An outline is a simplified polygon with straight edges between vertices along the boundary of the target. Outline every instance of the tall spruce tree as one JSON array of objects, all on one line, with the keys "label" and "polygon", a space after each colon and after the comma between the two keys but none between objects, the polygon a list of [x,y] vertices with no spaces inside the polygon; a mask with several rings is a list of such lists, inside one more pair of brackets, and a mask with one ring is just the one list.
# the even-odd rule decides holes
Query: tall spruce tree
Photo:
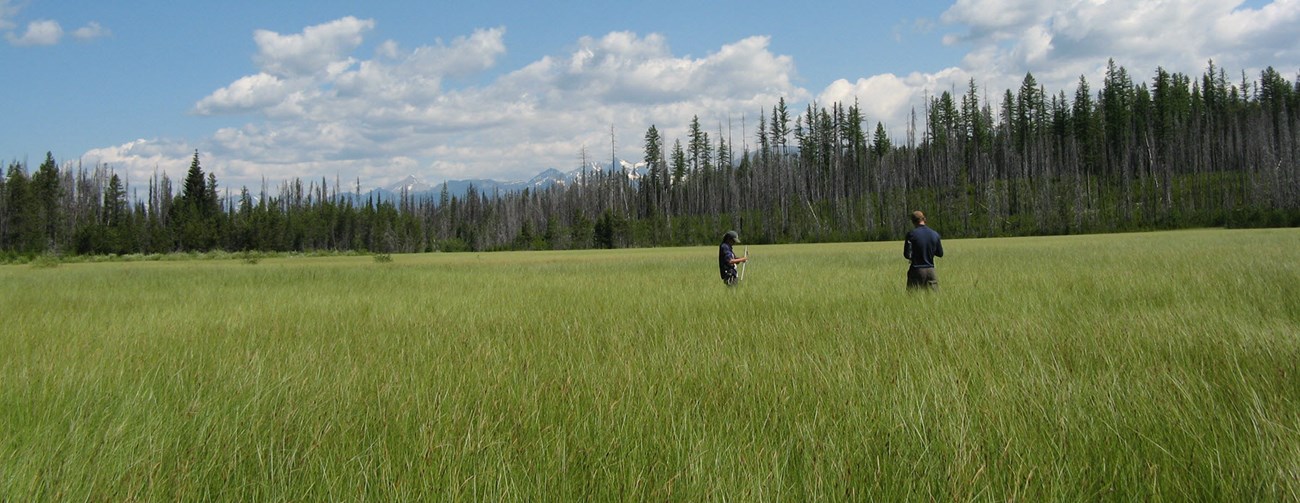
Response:
[{"label": "tall spruce tree", "polygon": [[217,203],[215,199],[215,188],[211,192],[208,188],[209,179],[215,186],[215,178],[208,179],[201,168],[198,150],[196,150],[182,187],[181,195],[172,205],[172,225],[178,230],[179,244],[180,248],[187,251],[206,251],[211,249],[217,241],[217,234],[213,224]]},{"label": "tall spruce tree", "polygon": [[648,175],[647,181],[643,183],[640,189],[643,195],[642,200],[643,210],[642,214],[647,216],[658,214],[661,206],[663,190],[667,177],[662,140],[661,135],[653,123],[644,136],[644,161],[647,167]]},{"label": "tall spruce tree", "polygon": [[36,206],[36,217],[41,234],[41,248],[48,251],[56,251],[60,242],[63,211],[60,203],[63,195],[63,189],[60,183],[60,176],[59,169],[53,158],[51,153],[47,152],[46,158],[32,177],[31,182],[32,193]]},{"label": "tall spruce tree", "polygon": [[892,148],[892,143],[884,127],[882,122],[878,122],[874,133],[873,142],[873,152],[878,159],[886,155]]}]

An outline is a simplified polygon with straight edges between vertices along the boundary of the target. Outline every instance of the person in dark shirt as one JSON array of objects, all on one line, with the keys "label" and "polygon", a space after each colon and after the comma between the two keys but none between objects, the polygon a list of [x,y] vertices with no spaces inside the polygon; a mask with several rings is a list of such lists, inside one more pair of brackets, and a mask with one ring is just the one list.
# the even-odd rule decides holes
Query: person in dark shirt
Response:
[{"label": "person in dark shirt", "polygon": [[935,270],[934,257],[940,257],[944,255],[939,233],[928,227],[924,213],[920,211],[914,211],[911,216],[914,228],[906,234],[903,255],[911,262],[907,274],[907,286],[909,290],[920,289],[938,291],[938,282]]},{"label": "person in dark shirt", "polygon": [[736,257],[732,247],[740,241],[738,235],[735,231],[729,231],[725,233],[719,252],[719,263],[721,278],[726,285],[730,287],[737,285],[737,275],[736,264],[747,262],[747,257]]}]

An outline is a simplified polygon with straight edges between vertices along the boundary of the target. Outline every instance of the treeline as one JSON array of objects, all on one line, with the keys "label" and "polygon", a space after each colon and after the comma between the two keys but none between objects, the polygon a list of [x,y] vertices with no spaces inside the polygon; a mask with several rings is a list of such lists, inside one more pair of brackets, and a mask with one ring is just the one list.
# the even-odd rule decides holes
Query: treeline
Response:
[{"label": "treeline", "polygon": [[1150,82],[1136,82],[1112,60],[1098,92],[1081,76],[1074,93],[1049,93],[1028,73],[1020,86],[991,101],[972,79],[967,88],[927,97],[925,109],[913,112],[904,140],[891,138],[879,120],[871,128],[858,103],[810,104],[803,110],[790,110],[782,99],[740,130],[756,132],[737,150],[731,124],[703,125],[696,116],[684,138],[668,140],[652,124],[643,136],[647,174],[634,182],[622,171],[591,170],[574,184],[505,193],[470,190],[462,195],[411,196],[384,202],[340,189],[339,182],[290,180],[273,191],[222,193],[213,174],[204,174],[197,151],[178,194],[166,174],[148,179],[147,197],[128,198],[128,188],[110,166],[60,168],[50,153],[33,174],[23,163],[12,162],[0,182],[0,252],[11,257],[44,253],[119,254],[217,250],[398,252],[692,245],[714,243],[725,229],[737,229],[752,243],[899,239],[908,227],[907,212],[922,208],[947,238],[1087,233],[1212,226],[1300,226],[1300,86],[1269,67],[1254,79],[1233,80],[1212,63],[1199,78],[1157,69]]}]

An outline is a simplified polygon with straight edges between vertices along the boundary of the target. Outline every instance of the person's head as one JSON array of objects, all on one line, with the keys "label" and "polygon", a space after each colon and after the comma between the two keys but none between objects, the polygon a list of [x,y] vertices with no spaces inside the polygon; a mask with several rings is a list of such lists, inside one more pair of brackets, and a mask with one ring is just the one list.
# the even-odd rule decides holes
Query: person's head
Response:
[{"label": "person's head", "polygon": [[736,244],[740,242],[739,237],[737,232],[733,230],[729,230],[724,234],[723,241],[725,243],[732,244]]},{"label": "person's head", "polygon": [[917,210],[912,212],[911,216],[911,220],[914,226],[920,226],[926,224],[926,217],[922,211]]}]

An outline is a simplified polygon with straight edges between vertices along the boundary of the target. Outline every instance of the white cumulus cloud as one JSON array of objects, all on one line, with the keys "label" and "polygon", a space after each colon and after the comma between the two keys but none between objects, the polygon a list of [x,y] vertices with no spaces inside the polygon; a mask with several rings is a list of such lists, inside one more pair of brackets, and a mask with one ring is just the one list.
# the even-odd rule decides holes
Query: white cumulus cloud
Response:
[{"label": "white cumulus cloud", "polygon": [[1075,81],[1081,73],[1093,78],[1111,57],[1137,75],[1152,74],[1157,67],[1192,74],[1201,71],[1211,58],[1221,66],[1254,72],[1270,64],[1296,64],[1297,45],[1294,30],[1300,23],[1300,0],[1276,0],[1258,9],[1244,8],[1242,0],[1168,0],[1157,2],[1139,0],[1079,1],[1074,0],[960,0],[943,14],[943,21],[966,32],[948,36],[951,42],[969,44],[972,49],[963,67],[972,70],[992,68],[1010,78],[1029,72],[1049,84]]},{"label": "white cumulus cloud", "polygon": [[[23,47],[28,46],[50,46],[60,44],[65,34],[63,27],[58,21],[49,19],[41,19],[28,22],[25,30],[20,34],[13,31],[19,25],[14,20],[25,5],[16,5],[9,0],[0,0],[0,31],[4,31],[4,37],[11,45]],[[70,33],[73,37],[81,41],[87,41],[110,36],[111,31],[95,21],[91,21]]]},{"label": "white cumulus cloud", "polygon": [[253,36],[259,50],[254,59],[264,72],[281,77],[306,76],[338,69],[339,63],[350,64],[349,54],[361,44],[364,34],[374,27],[374,20],[361,20],[351,16],[327,23],[309,27],[299,34],[283,35],[267,30],[257,30]]},{"label": "white cumulus cloud", "polygon": [[339,73],[333,81],[340,97],[367,101],[366,108],[378,102],[408,106],[425,105],[441,96],[442,81],[448,77],[463,77],[477,74],[494,66],[498,58],[505,53],[504,28],[477,30],[469,37],[458,37],[448,45],[439,44],[418,47],[409,51],[402,50],[395,42],[385,41],[376,52],[378,58],[359,62],[356,69]]},{"label": "white cumulus cloud", "polygon": [[[965,51],[960,62],[906,74],[848,74],[813,92],[800,87],[794,58],[773,52],[769,35],[743,37],[699,56],[677,55],[664,35],[621,31],[579,38],[563,49],[513,68],[496,68],[509,49],[506,28],[487,28],[406,48],[393,41],[375,41],[369,54],[359,54],[368,36],[380,29],[374,21],[348,17],[285,34],[262,30],[253,33],[255,70],[236,76],[195,103],[193,111],[201,115],[235,114],[249,118],[245,123],[181,145],[138,142],[97,152],[147,172],[171,158],[182,171],[196,147],[228,187],[301,177],[305,180],[360,178],[368,189],[414,174],[430,181],[470,178],[526,178],[546,168],[572,169],[584,149],[592,159],[609,157],[611,125],[617,134],[617,156],[637,161],[646,128],[654,124],[668,141],[684,137],[690,120],[697,116],[711,136],[723,135],[738,149],[754,135],[754,123],[782,97],[799,112],[805,102],[860,104],[871,127],[879,120],[897,137],[906,131],[911,113],[922,114],[926,99],[947,91],[963,94],[973,78],[985,103],[996,105],[1006,89],[1017,89],[1028,72],[1050,93],[1072,93],[1081,74],[1097,89],[1109,58],[1128,69],[1135,82],[1147,80],[1158,67],[1197,76],[1211,57],[1220,68],[1255,73],[1270,64],[1287,76],[1300,68],[1300,52],[1293,31],[1300,22],[1300,0],[1275,0],[1258,7],[1244,7],[1241,0],[957,0],[927,32]],[[150,149],[167,151],[151,158]]]},{"label": "white cumulus cloud", "polygon": [[[113,167],[119,175],[135,187],[147,187],[147,181],[156,174],[160,176],[164,174],[171,176],[174,184],[180,182],[175,177],[178,173],[182,176],[192,160],[195,147],[184,141],[137,139],[124,144],[90,150],[84,154],[83,158],[97,163],[103,163]],[[209,165],[207,158],[200,158],[205,167]]]},{"label": "white cumulus cloud", "polygon": [[1265,66],[1275,66],[1286,75],[1300,68],[1300,43],[1296,42],[1295,28],[1300,25],[1300,0],[1275,0],[1257,8],[1244,7],[1243,0],[957,0],[941,17],[944,43],[968,49],[960,65],[902,77],[891,75],[866,76],[834,82],[821,93],[822,102],[852,96],[861,98],[865,111],[883,119],[894,135],[902,135],[912,110],[922,111],[926,97],[947,91],[964,92],[973,77],[985,101],[996,103],[1006,89],[1016,90],[1028,72],[1052,95],[1064,90],[1071,97],[1082,74],[1097,90],[1109,59],[1126,68],[1136,82],[1149,79],[1158,67],[1194,76],[1201,74],[1212,58],[1217,67],[1256,76]]},{"label": "white cumulus cloud", "polygon": [[733,141],[741,142],[741,112],[755,114],[782,98],[805,101],[810,94],[792,83],[796,74],[792,58],[770,52],[768,36],[744,38],[698,58],[675,56],[662,35],[621,32],[579,39],[569,52],[547,56],[481,84],[447,87],[448,79],[472,81],[494,67],[507,48],[504,28],[478,29],[471,34],[407,49],[391,41],[380,42],[369,59],[356,54],[374,22],[346,18],[285,35],[263,31],[256,32],[258,73],[241,77],[198,101],[193,110],[200,114],[247,114],[256,120],[242,126],[222,129],[204,141],[204,149],[227,165],[232,177],[333,177],[339,173],[364,173],[369,187],[414,174],[430,180],[465,178],[527,178],[546,168],[574,168],[584,147],[594,156],[608,149],[611,124],[616,128],[621,158],[640,159],[641,136],[652,123],[668,135],[681,134],[696,114],[713,134],[732,127]]},{"label": "white cumulus cloud", "polygon": [[965,91],[970,74],[964,70],[954,67],[933,73],[915,72],[902,77],[892,74],[877,75],[851,82],[842,78],[828,86],[818,97],[819,102],[825,104],[838,102],[848,105],[858,103],[870,127],[880,121],[897,135],[905,132],[914,108],[920,113],[919,103],[923,103],[926,97],[932,97],[944,91],[960,93]]},{"label": "white cumulus cloud", "polygon": [[58,44],[63,35],[63,30],[61,26],[57,21],[49,20],[37,20],[29,23],[25,32],[20,36],[10,33],[6,34],[7,40],[12,44],[18,46],[46,46]]},{"label": "white cumulus cloud", "polygon": [[1239,9],[1215,20],[1209,36],[1217,43],[1246,55],[1245,59],[1253,61],[1258,65],[1270,62],[1277,64],[1295,63],[1300,57],[1300,42],[1297,42],[1297,27],[1300,27],[1300,0],[1277,0],[1258,9]]},{"label": "white cumulus cloud", "polygon": [[262,111],[270,107],[281,104],[294,90],[283,80],[266,72],[244,77],[200,100],[195,107],[196,113],[205,114],[257,111]]}]

